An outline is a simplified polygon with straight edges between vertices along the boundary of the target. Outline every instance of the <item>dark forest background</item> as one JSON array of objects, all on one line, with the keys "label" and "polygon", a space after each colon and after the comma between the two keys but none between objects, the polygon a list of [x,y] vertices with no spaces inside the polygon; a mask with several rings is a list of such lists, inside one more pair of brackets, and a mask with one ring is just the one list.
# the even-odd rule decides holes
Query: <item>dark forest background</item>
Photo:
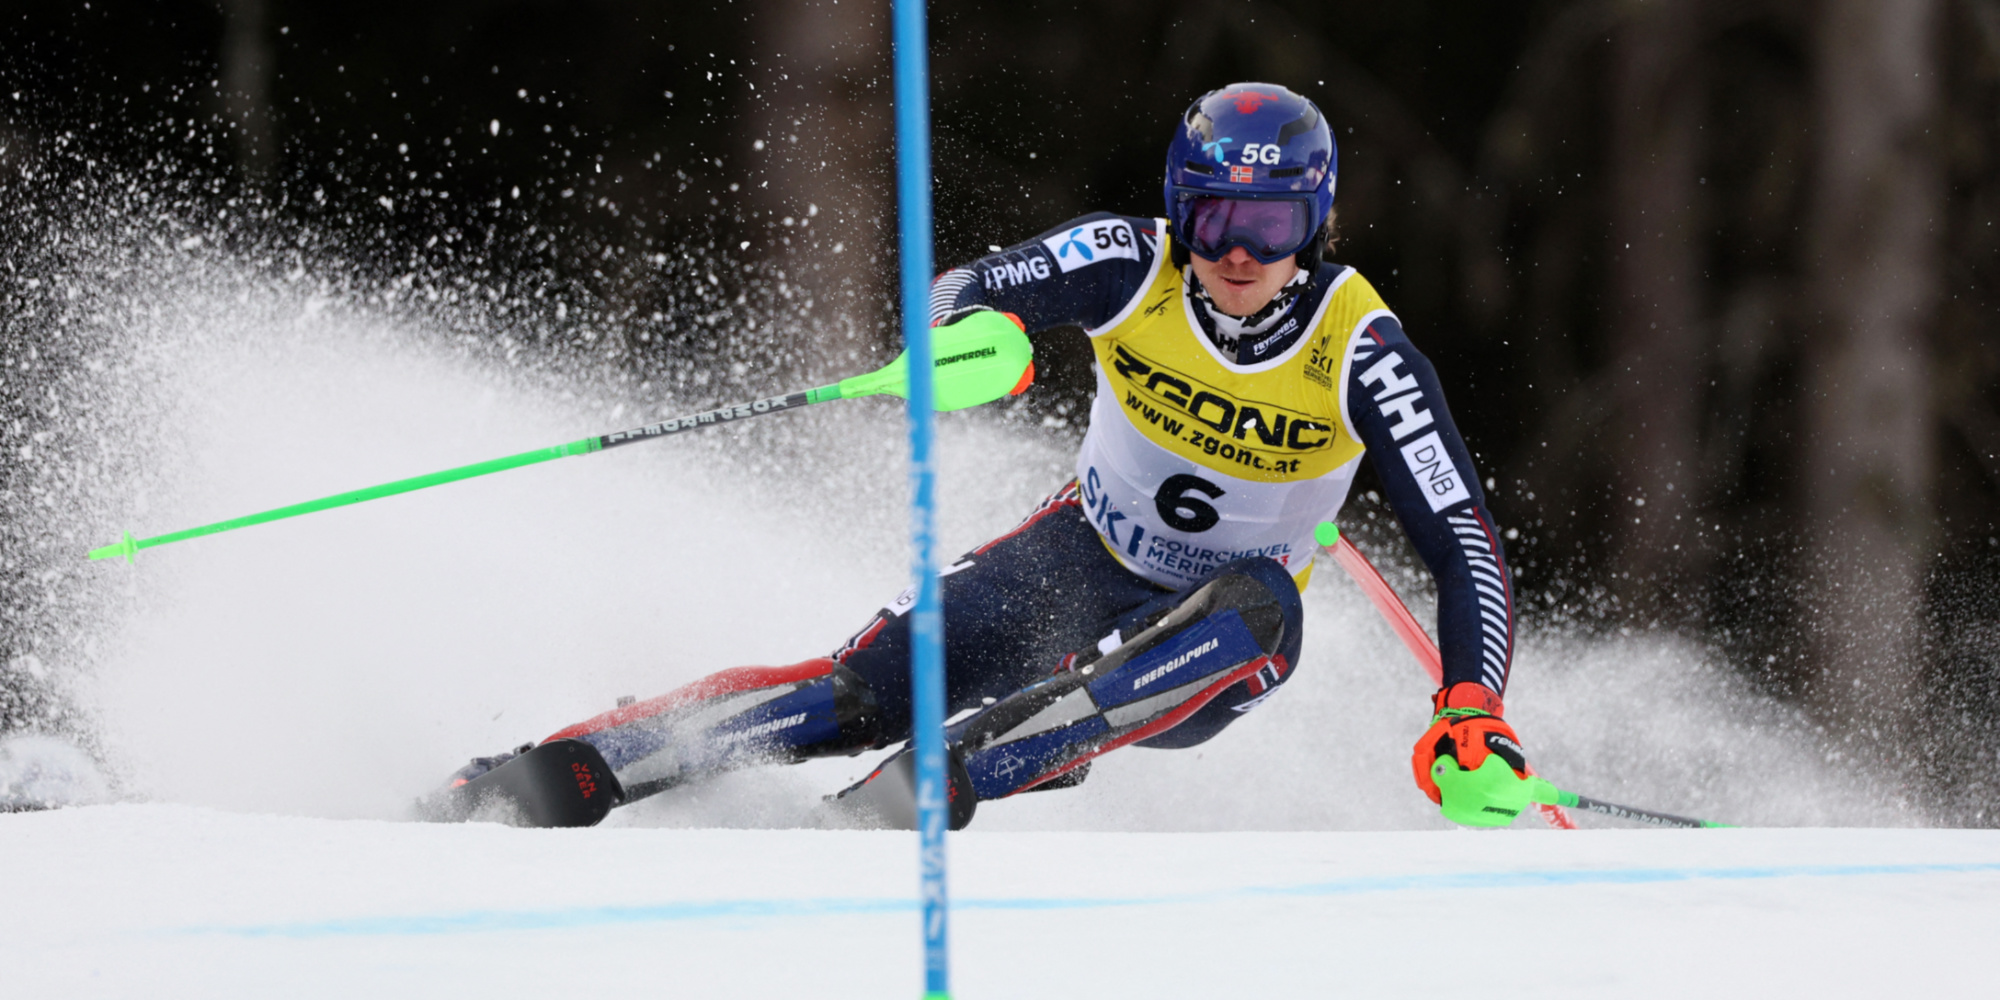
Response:
[{"label": "dark forest background", "polygon": [[[1341,258],[1371,277],[1439,368],[1513,542],[1523,601],[1542,622],[1586,629],[1665,628],[1703,639],[1768,690],[1810,707],[1835,742],[1909,776],[1942,822],[1991,822],[2000,788],[1988,778],[2000,714],[2000,0],[1616,0],[1374,3],[1235,0],[935,2],[932,15],[939,263],[963,260],[1091,209],[1158,213],[1162,151],[1173,120],[1198,93],[1240,78],[1281,82],[1314,98],[1337,127]],[[52,211],[46,177],[123,171],[262,223],[331,234],[355,266],[389,275],[419,259],[471,282],[537,283],[588,305],[565,334],[622,369],[656,376],[701,363],[762,308],[811,317],[824,340],[799,342],[787,363],[820,369],[894,337],[891,91],[886,0],[300,2],[296,0],[5,2],[0,9],[0,331],[8,375],[0,456],[8,627],[0,633],[0,726],[15,730],[55,717],[29,624],[47,602],[26,467],[11,458],[47,424],[28,365],[32,220]],[[1049,340],[1037,406],[1070,413],[1089,386],[1084,348]]]}]

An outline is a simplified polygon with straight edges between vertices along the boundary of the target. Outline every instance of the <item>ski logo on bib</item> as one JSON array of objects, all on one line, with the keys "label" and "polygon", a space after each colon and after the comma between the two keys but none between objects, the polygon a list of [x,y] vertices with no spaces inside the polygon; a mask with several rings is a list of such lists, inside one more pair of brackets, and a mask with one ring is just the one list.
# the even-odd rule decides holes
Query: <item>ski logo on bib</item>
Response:
[{"label": "ski logo on bib", "polygon": [[1300,472],[1301,455],[1326,448],[1334,440],[1331,420],[1267,403],[1241,399],[1134,352],[1123,345],[1115,345],[1110,366],[1123,384],[1128,420],[1149,434],[1173,440],[1176,453],[1221,461],[1205,463],[1220,469],[1228,466],[1285,476]]},{"label": "ski logo on bib", "polygon": [[1042,244],[1053,258],[1062,272],[1066,273],[1081,267],[1113,259],[1139,259],[1137,244],[1131,225],[1123,220],[1111,219],[1082,225],[1043,240]]}]

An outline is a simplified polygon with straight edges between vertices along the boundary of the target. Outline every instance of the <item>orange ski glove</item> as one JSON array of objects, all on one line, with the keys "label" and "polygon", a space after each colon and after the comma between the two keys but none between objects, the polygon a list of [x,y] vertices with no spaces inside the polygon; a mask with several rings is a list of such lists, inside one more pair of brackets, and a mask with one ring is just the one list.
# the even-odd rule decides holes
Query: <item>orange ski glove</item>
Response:
[{"label": "orange ski glove", "polygon": [[1517,736],[1503,717],[1502,699],[1486,687],[1474,682],[1461,682],[1439,690],[1433,697],[1434,714],[1431,726],[1416,743],[1411,759],[1416,784],[1434,803],[1442,805],[1442,796],[1432,777],[1431,768],[1438,757],[1452,757],[1462,769],[1477,770],[1489,755],[1498,755],[1521,777],[1532,774]]}]

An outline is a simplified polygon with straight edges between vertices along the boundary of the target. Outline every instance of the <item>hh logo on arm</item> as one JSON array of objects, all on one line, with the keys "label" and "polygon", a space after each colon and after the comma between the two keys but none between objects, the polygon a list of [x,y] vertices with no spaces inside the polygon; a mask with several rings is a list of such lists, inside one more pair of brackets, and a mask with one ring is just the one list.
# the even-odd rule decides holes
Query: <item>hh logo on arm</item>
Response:
[{"label": "hh logo on arm", "polygon": [[1463,476],[1444,447],[1438,432],[1434,430],[1410,441],[1410,435],[1433,425],[1435,420],[1416,378],[1398,371],[1402,364],[1400,356],[1392,351],[1358,376],[1362,384],[1377,387],[1374,396],[1381,417],[1393,420],[1389,430],[1417,483],[1422,489],[1433,512],[1440,512],[1453,505],[1471,499]]},{"label": "hh logo on arm", "polygon": [[1066,273],[1077,268],[1111,259],[1139,259],[1137,244],[1132,228],[1126,221],[1113,219],[1085,224],[1041,241],[1062,271]]}]

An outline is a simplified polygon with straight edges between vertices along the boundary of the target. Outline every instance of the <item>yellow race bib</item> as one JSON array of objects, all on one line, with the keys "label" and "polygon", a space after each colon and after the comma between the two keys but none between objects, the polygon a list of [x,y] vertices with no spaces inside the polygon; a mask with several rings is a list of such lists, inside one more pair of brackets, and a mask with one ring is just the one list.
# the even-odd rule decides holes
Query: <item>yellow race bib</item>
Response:
[{"label": "yellow race bib", "polygon": [[1314,307],[1302,302],[1293,315],[1262,337],[1274,344],[1303,321],[1309,332],[1273,358],[1242,365],[1216,348],[1200,327],[1182,274],[1170,266],[1165,224],[1148,289],[1091,336],[1097,359],[1097,394],[1076,470],[1089,516],[1108,547],[1135,572],[1165,586],[1182,587],[1225,561],[1255,554],[1277,559],[1302,579],[1311,564],[1313,527],[1339,512],[1363,451],[1344,415],[1345,360],[1353,334],[1388,310],[1372,287],[1351,268],[1340,274]]}]

